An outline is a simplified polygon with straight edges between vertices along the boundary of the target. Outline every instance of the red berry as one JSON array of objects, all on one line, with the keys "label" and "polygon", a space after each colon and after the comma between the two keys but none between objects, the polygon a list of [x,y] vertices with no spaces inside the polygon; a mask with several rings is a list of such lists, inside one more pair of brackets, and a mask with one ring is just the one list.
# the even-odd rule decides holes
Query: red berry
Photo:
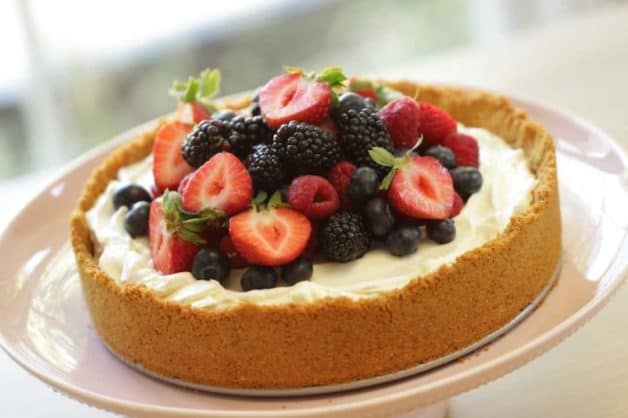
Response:
[{"label": "red berry", "polygon": [[237,252],[250,264],[265,266],[278,266],[289,263],[301,255],[307,243],[311,233],[311,223],[303,214],[295,210],[287,208],[271,208],[259,211],[252,209],[238,214],[229,218],[229,235]]},{"label": "red berry", "polygon": [[451,212],[448,218],[452,218],[458,215],[461,211],[464,206],[464,202],[463,200],[458,193],[454,192],[454,198],[452,207]]},{"label": "red berry", "polygon": [[253,189],[251,177],[242,162],[233,154],[226,152],[220,152],[212,157],[193,173],[182,195],[183,209],[194,213],[204,209],[217,209],[228,215],[236,213],[246,208],[251,203]]},{"label": "red berry", "polygon": [[327,177],[329,181],[338,193],[342,207],[346,209],[354,209],[354,205],[349,198],[347,192],[347,187],[352,175],[356,170],[356,166],[348,161],[341,161],[329,170]]},{"label": "red berry", "polygon": [[204,120],[210,119],[211,115],[209,111],[202,105],[196,102],[185,102],[179,101],[175,115],[175,119],[183,123],[188,124],[194,125],[199,123]]},{"label": "red berry", "polygon": [[331,118],[328,118],[317,124],[319,127],[333,133],[337,133],[338,129],[335,123]]},{"label": "red berry", "polygon": [[163,210],[160,199],[151,202],[149,217],[149,240],[152,260],[155,269],[164,274],[171,274],[189,270],[194,257],[201,247],[182,239],[174,232],[168,231]]},{"label": "red berry", "polygon": [[323,219],[331,215],[337,211],[340,205],[338,194],[330,182],[322,177],[314,175],[305,175],[295,178],[292,182],[288,191],[288,202],[291,207],[299,211],[310,219]]},{"label": "red berry", "polygon": [[245,268],[249,264],[243,259],[235,248],[231,239],[228,235],[222,238],[219,245],[219,249],[226,254],[229,259],[232,268]]},{"label": "red berry", "polygon": [[315,220],[312,223],[312,230],[308,241],[304,250],[303,251],[302,256],[310,260],[314,259],[317,253],[319,245],[318,240],[318,224]]},{"label": "red berry", "polygon": [[159,188],[157,185],[153,184],[152,184],[150,188],[149,193],[153,199],[155,199],[161,196],[165,191],[165,189]]},{"label": "red berry", "polygon": [[184,192],[187,187],[188,184],[194,173],[194,172],[188,174],[181,180],[177,189],[177,192],[181,195],[183,195]]},{"label": "red berry", "polygon": [[455,132],[457,127],[456,122],[446,111],[438,107],[428,103],[420,103],[420,123],[419,130],[423,137],[422,147],[426,148],[433,145],[441,144],[442,142],[450,133]]},{"label": "red berry", "polygon": [[159,129],[155,137],[153,148],[153,174],[156,186],[161,189],[169,189],[173,190],[177,188],[181,180],[188,174],[194,170],[183,158],[181,151],[181,145],[187,135],[191,131],[192,126],[177,121],[173,121],[165,124]]},{"label": "red berry", "polygon": [[411,98],[406,96],[403,96],[388,103],[379,111],[379,115],[385,122],[394,145],[400,148],[412,148],[415,144],[420,134],[420,117],[421,113],[419,104]]},{"label": "red berry", "polygon": [[259,104],[262,115],[268,125],[272,128],[276,128],[289,121],[294,120],[316,124],[327,117],[331,101],[331,90],[328,84],[322,81],[311,80],[298,73],[288,73],[272,78],[261,90],[259,96]]},{"label": "red berry", "polygon": [[[374,100],[375,101],[377,100],[377,96],[374,88],[373,83],[368,80],[361,79],[357,76],[349,76],[348,83],[351,88],[351,91],[365,98]],[[362,86],[364,87],[357,87]]]},{"label": "red berry", "polygon": [[412,157],[408,162],[400,167],[396,173],[388,190],[387,196],[394,209],[403,214],[418,219],[445,219],[451,214],[454,197],[453,181],[447,169],[442,166],[438,160],[432,157]]},{"label": "red berry", "polygon": [[453,133],[448,135],[443,142],[443,146],[447,147],[456,155],[456,166],[462,166],[479,167],[479,147],[477,141],[472,137],[468,135],[460,133]]}]

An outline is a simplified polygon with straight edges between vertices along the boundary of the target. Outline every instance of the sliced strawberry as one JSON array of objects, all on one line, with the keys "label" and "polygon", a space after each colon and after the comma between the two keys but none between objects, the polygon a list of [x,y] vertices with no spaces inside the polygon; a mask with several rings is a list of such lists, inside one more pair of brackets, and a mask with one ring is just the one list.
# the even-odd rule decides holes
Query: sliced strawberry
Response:
[{"label": "sliced strawberry", "polygon": [[458,193],[454,192],[454,198],[452,207],[451,212],[448,218],[452,218],[456,216],[460,213],[464,206],[464,202],[460,195]]},{"label": "sliced strawberry", "polygon": [[454,197],[454,191],[452,179],[447,169],[442,166],[438,160],[432,157],[409,157],[408,161],[399,167],[390,184],[387,195],[390,202],[396,210],[412,218],[425,219],[445,219],[451,214]]},{"label": "sliced strawberry", "polygon": [[201,104],[197,102],[187,102],[179,101],[175,115],[175,119],[183,123],[190,124],[194,125],[199,123],[210,118],[211,114],[206,107]]},{"label": "sliced strawberry", "polygon": [[172,121],[161,126],[156,135],[153,146],[153,174],[156,186],[160,189],[176,189],[183,178],[194,170],[183,158],[181,151],[181,146],[186,136],[191,130],[193,126],[176,121]]},{"label": "sliced strawberry", "polygon": [[293,209],[279,207],[262,210],[251,209],[229,218],[229,235],[238,253],[250,264],[266,266],[278,266],[289,263],[302,254],[311,234],[311,223],[304,215]]},{"label": "sliced strawberry", "polygon": [[161,196],[165,191],[165,189],[163,189],[154,184],[152,184],[150,188],[149,192],[152,198],[155,199]]},{"label": "sliced strawberry", "polygon": [[272,128],[276,128],[289,121],[294,120],[316,124],[327,117],[331,101],[331,89],[327,83],[309,78],[299,73],[286,73],[273,78],[261,89],[259,96],[259,105],[263,116],[267,124]]},{"label": "sliced strawberry", "polygon": [[227,215],[236,213],[246,208],[251,202],[253,190],[252,179],[243,163],[233,154],[226,152],[216,154],[195,171],[184,190],[182,197],[184,209],[191,212],[197,212],[204,209],[216,209]]},{"label": "sliced strawberry", "polygon": [[421,113],[419,104],[414,100],[407,96],[403,96],[390,102],[379,110],[379,115],[385,122],[394,145],[399,148],[412,148],[418,140],[420,133],[420,117]]},{"label": "sliced strawberry", "polygon": [[443,146],[447,147],[456,155],[456,166],[462,166],[479,167],[479,147],[477,141],[472,137],[468,135],[460,133],[453,133],[448,135],[443,142]]},{"label": "sliced strawberry", "polygon": [[180,182],[178,186],[177,191],[180,195],[183,195],[184,192],[187,187],[188,184],[194,173],[194,172],[187,174]]},{"label": "sliced strawberry", "polygon": [[174,232],[168,230],[161,199],[157,199],[151,203],[149,215],[149,238],[151,253],[153,264],[156,270],[164,274],[171,274],[189,270],[194,257],[201,247],[190,242],[184,240]]},{"label": "sliced strawberry", "polygon": [[457,126],[454,118],[450,116],[447,112],[440,108],[431,104],[425,102],[420,104],[420,123],[419,130],[423,137],[422,147],[425,148],[429,147],[433,145],[442,144],[442,141],[450,134],[456,131]]}]

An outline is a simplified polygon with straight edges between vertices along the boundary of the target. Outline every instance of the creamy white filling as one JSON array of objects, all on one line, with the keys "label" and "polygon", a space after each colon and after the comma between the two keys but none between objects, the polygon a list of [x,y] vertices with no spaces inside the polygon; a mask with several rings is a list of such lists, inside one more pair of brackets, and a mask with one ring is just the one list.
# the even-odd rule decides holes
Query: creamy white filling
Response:
[{"label": "creamy white filling", "polygon": [[215,280],[198,281],[188,272],[166,275],[159,274],[153,267],[147,238],[132,239],[125,230],[123,223],[127,209],[123,207],[114,212],[112,204],[112,194],[122,184],[133,182],[149,187],[152,183],[152,157],[120,170],[118,180],[112,181],[87,214],[88,223],[102,249],[98,262],[101,269],[121,284],[128,283],[144,284],[163,298],[201,308],[223,308],[233,306],[246,301],[259,304],[306,303],[322,298],[344,296],[354,299],[370,297],[402,287],[415,277],[425,275],[448,263],[453,263],[458,256],[489,241],[505,230],[511,218],[528,207],[536,180],[530,171],[522,151],[511,148],[500,138],[483,129],[459,126],[460,131],[474,136],[480,144],[480,170],[483,176],[483,188],[471,197],[459,215],[454,218],[457,232],[455,241],[440,246],[424,238],[421,242],[418,251],[412,255],[400,258],[392,256],[384,248],[375,248],[359,259],[348,263],[321,263],[315,265],[312,279],[292,286],[282,286],[271,289],[242,292],[239,284],[240,270],[234,270],[224,285]]}]

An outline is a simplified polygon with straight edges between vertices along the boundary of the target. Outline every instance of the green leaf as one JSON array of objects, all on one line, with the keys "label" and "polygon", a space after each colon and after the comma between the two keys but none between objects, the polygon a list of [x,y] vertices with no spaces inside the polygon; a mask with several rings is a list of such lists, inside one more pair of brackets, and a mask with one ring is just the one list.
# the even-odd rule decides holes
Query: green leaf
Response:
[{"label": "green leaf", "polygon": [[269,200],[267,206],[269,208],[288,207],[289,205],[284,202],[282,196],[281,192],[278,190],[273,193],[273,194]]},{"label": "green leaf", "polygon": [[206,99],[212,98],[218,94],[220,89],[221,75],[218,69],[209,70],[211,69],[207,69],[200,73],[199,82],[200,85],[199,94],[200,97]]},{"label": "green leaf", "polygon": [[181,100],[188,103],[195,102],[199,89],[199,81],[193,78],[189,78],[186,89],[181,97]]},{"label": "green leaf", "polygon": [[219,69],[207,69],[200,73],[199,78],[189,77],[187,81],[183,82],[176,80],[174,81],[169,93],[185,103],[198,103],[204,106],[208,111],[212,112],[216,110],[216,107],[211,100],[215,96],[219,93],[220,88],[221,75]]},{"label": "green leaf", "polygon": [[395,165],[396,159],[394,155],[384,148],[380,147],[375,147],[368,151],[369,155],[373,161],[380,165],[387,167],[392,167]]},{"label": "green leaf", "polygon": [[381,85],[380,85],[375,88],[376,101],[378,106],[383,106],[391,101],[403,96],[404,95],[400,92],[391,88]]},{"label": "green leaf", "polygon": [[343,86],[343,83],[347,78],[340,67],[328,67],[319,72],[316,78],[318,80],[326,82],[331,88]]},{"label": "green leaf", "polygon": [[355,92],[365,90],[373,90],[375,87],[372,81],[371,80],[363,79],[355,79],[353,80],[352,80],[348,87],[349,90]]},{"label": "green leaf", "polygon": [[382,190],[387,190],[390,186],[395,175],[398,170],[397,168],[394,168],[390,170],[390,171],[381,181],[379,189]]}]

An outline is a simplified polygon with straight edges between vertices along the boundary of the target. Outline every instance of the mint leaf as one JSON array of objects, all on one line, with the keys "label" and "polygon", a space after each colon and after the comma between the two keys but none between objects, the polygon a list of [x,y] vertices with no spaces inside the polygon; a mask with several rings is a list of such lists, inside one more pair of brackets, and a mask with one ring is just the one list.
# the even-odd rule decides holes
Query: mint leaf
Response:
[{"label": "mint leaf", "polygon": [[176,97],[180,100],[187,103],[198,103],[204,106],[208,111],[213,112],[216,108],[211,99],[219,93],[220,88],[221,75],[219,69],[207,69],[200,73],[199,78],[189,77],[185,83],[176,79],[169,90],[169,94]]},{"label": "mint leaf", "polygon": [[317,76],[317,80],[323,81],[327,83],[331,88],[343,86],[343,83],[347,78],[340,67],[329,67],[320,71]]},{"label": "mint leaf", "polygon": [[348,88],[350,91],[355,92],[366,90],[372,90],[375,88],[373,82],[369,80],[365,79],[355,79],[350,82]]},{"label": "mint leaf", "polygon": [[395,175],[398,170],[397,168],[394,168],[390,170],[390,171],[381,181],[379,189],[382,190],[387,190],[390,186]]},{"label": "mint leaf", "polygon": [[391,101],[403,96],[404,95],[400,92],[391,88],[382,85],[378,85],[375,89],[376,101],[378,106],[383,106]]},{"label": "mint leaf", "polygon": [[211,69],[207,69],[200,73],[199,82],[200,89],[199,92],[199,96],[203,98],[211,98],[215,96],[219,93],[220,89],[220,85],[221,77],[220,71],[217,69],[209,70]]},{"label": "mint leaf", "polygon": [[384,148],[382,147],[375,147],[368,151],[369,155],[373,161],[380,165],[387,167],[394,167],[396,159],[394,155]]}]

